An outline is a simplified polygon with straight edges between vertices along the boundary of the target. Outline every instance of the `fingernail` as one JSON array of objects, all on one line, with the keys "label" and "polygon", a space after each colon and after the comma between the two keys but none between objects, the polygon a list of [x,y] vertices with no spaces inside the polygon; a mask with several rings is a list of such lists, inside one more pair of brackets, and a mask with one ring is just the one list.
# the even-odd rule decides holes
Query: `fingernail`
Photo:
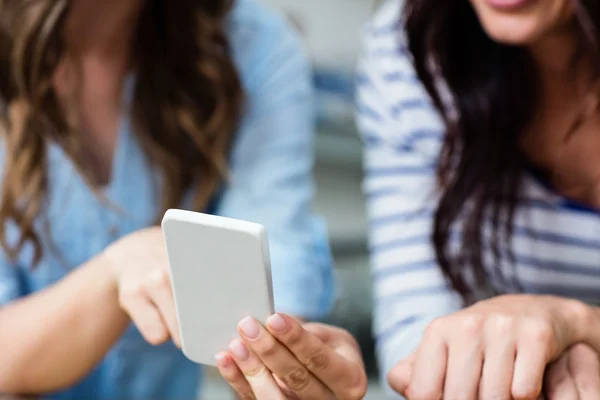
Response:
[{"label": "fingernail", "polygon": [[260,332],[258,324],[253,318],[249,317],[243,319],[239,324],[240,329],[246,337],[250,339],[255,339],[259,337]]},{"label": "fingernail", "polygon": [[217,366],[222,368],[226,368],[228,365],[228,358],[222,353],[218,353],[220,354],[215,355],[215,358]]},{"label": "fingernail", "polygon": [[249,352],[245,345],[238,339],[236,339],[229,345],[229,349],[234,356],[235,357],[239,360],[242,361],[246,361],[249,357]]},{"label": "fingernail", "polygon": [[287,327],[287,326],[286,322],[284,318],[278,314],[273,314],[267,321],[268,326],[273,330],[280,333],[284,333]]}]

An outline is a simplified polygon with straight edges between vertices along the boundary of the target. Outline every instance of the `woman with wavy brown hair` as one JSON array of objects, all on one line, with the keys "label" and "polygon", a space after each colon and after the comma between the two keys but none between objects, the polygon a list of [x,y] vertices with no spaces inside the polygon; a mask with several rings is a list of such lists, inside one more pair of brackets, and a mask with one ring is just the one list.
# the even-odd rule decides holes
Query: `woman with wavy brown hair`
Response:
[{"label": "woman with wavy brown hair", "polygon": [[600,390],[600,180],[600,3],[596,0],[391,0],[383,7],[365,32],[365,50],[360,70],[359,120],[366,139],[367,175],[376,301],[375,321],[380,364],[394,390],[410,399],[538,399],[543,392],[550,400],[599,399]]},{"label": "woman with wavy brown hair", "polygon": [[[298,320],[321,317],[331,305],[331,265],[324,229],[309,211],[312,194],[312,99],[309,65],[296,37],[280,17],[251,0],[75,0],[1,0],[0,5],[0,118],[2,173],[0,209],[0,392],[50,394],[52,398],[105,399],[190,399],[196,396],[200,369],[182,356],[162,234],[156,223],[166,208],[178,207],[260,222],[269,230],[276,310],[296,316],[273,315],[266,330],[250,318],[240,322],[240,338],[216,357],[222,373],[243,398],[328,397],[363,394],[366,380],[355,341],[346,332],[322,325],[302,324]],[[327,364],[327,372],[315,368]]]}]

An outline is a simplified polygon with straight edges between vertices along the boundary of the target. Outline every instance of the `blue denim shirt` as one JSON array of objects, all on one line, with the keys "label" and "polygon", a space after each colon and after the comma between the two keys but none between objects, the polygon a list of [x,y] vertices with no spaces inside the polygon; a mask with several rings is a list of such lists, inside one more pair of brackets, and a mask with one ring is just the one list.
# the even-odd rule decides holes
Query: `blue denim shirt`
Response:
[{"label": "blue denim shirt", "polygon": [[[238,0],[229,20],[230,39],[234,56],[246,91],[247,111],[237,134],[230,160],[231,177],[210,211],[216,214],[263,223],[269,233],[276,310],[310,318],[322,317],[332,304],[332,268],[324,225],[311,214],[313,147],[313,102],[309,63],[297,37],[280,16],[251,0]],[[112,179],[105,192],[111,203],[126,212],[119,212],[93,193],[60,148],[52,145],[49,150],[49,168],[50,190],[47,209],[54,244],[60,251],[63,260],[46,251],[42,262],[33,270],[29,268],[32,253],[30,247],[24,251],[15,265],[6,261],[0,263],[0,306],[60,281],[70,271],[66,265],[77,267],[96,255],[118,238],[153,224],[158,212],[158,195],[150,169],[126,115],[121,124],[114,162]],[[77,386],[51,397],[86,399],[192,399],[196,396],[201,368],[187,360],[172,343],[154,347],[145,342],[135,327],[131,327],[95,370]]]}]

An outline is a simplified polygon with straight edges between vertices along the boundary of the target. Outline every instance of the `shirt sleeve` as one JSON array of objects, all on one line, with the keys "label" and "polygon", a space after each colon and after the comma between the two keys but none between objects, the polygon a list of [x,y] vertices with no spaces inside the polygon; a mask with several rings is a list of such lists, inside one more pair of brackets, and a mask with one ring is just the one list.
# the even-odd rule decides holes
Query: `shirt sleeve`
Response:
[{"label": "shirt sleeve", "polygon": [[[231,163],[231,177],[218,210],[218,214],[264,224],[268,231],[275,306],[277,311],[311,319],[321,318],[329,312],[333,302],[333,266],[324,222],[311,213],[311,204],[313,197],[313,147],[314,125],[313,98],[310,66],[299,39],[280,17],[263,10],[264,20],[253,24],[249,39],[247,25],[242,30],[246,33],[243,38],[244,47],[237,52],[247,92],[248,111],[236,140]],[[256,32],[256,25],[260,25],[260,32]]]},{"label": "shirt sleeve", "polygon": [[[0,308],[17,299],[25,295],[25,273],[17,263],[11,262],[2,248],[0,246]],[[12,242],[12,238],[16,235],[18,231],[15,225],[10,222],[5,228],[5,232],[9,238],[9,242]],[[0,144],[0,165],[3,165],[4,161],[5,148],[3,144]],[[0,183],[4,180],[3,176],[4,174],[0,166]]]},{"label": "shirt sleeve", "polygon": [[4,306],[13,301],[21,297],[25,294],[23,288],[23,278],[21,270],[16,266],[9,262],[2,256],[0,256],[0,307]]},{"label": "shirt sleeve", "polygon": [[461,301],[458,295],[449,288],[437,262],[431,239],[434,211],[437,205],[436,188],[436,166],[444,126],[432,106],[429,98],[417,79],[398,28],[400,19],[400,6],[398,1],[389,1],[363,33],[363,50],[358,70],[357,121],[365,143],[365,179],[364,186],[369,218],[371,259],[374,283],[374,328],[381,374],[384,379],[392,367],[415,350],[420,342],[424,328],[435,318],[461,309]]}]

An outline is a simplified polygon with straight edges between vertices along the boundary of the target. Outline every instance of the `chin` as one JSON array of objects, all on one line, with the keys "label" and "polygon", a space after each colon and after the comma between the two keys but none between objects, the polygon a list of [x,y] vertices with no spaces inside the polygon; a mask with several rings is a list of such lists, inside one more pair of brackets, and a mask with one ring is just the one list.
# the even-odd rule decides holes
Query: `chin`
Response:
[{"label": "chin", "polygon": [[502,21],[502,23],[497,23],[483,24],[483,28],[491,39],[499,43],[517,46],[528,46],[538,41],[542,37],[544,36],[544,30],[540,29],[534,22],[520,21]]},{"label": "chin", "polygon": [[567,0],[522,0],[523,6],[507,9],[492,6],[493,2],[497,3],[501,0],[470,0],[483,28],[491,39],[500,43],[521,46],[528,46],[568,24],[574,17],[572,2]]}]

